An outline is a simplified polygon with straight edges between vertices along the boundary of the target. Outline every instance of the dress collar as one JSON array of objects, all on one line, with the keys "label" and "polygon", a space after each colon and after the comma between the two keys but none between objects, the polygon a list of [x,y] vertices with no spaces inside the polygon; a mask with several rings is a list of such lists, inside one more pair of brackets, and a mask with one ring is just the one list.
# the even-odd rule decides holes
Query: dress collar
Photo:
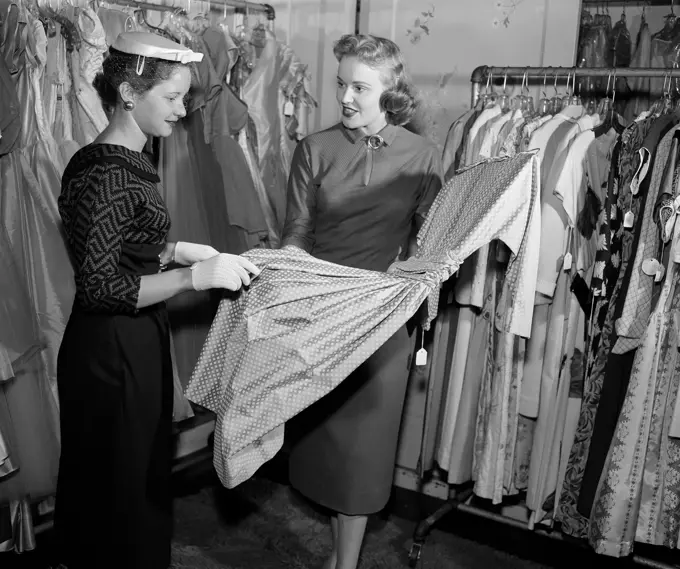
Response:
[{"label": "dress collar", "polygon": [[115,163],[130,171],[139,177],[155,183],[160,181],[157,171],[150,158],[146,153],[134,151],[120,145],[93,143],[82,148],[74,157],[68,167],[69,173],[77,171],[94,163]]},{"label": "dress collar", "polygon": [[[393,143],[399,131],[399,127],[394,125],[388,124],[378,133],[382,138],[385,144],[389,146]],[[352,144],[356,144],[367,139],[368,135],[363,134],[359,129],[347,129],[341,122],[340,126],[345,135]]]}]

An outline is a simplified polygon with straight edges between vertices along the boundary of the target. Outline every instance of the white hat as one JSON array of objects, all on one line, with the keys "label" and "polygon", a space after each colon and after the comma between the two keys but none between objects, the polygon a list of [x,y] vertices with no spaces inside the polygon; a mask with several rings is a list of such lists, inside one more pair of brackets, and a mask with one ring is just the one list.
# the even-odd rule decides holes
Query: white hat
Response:
[{"label": "white hat", "polygon": [[177,62],[185,64],[192,62],[201,62],[204,56],[202,53],[198,53],[180,44],[153,33],[147,32],[122,32],[116,38],[111,47],[121,52],[139,56],[139,60],[137,66],[137,73],[141,75],[144,67],[144,61],[146,57],[154,58]]}]

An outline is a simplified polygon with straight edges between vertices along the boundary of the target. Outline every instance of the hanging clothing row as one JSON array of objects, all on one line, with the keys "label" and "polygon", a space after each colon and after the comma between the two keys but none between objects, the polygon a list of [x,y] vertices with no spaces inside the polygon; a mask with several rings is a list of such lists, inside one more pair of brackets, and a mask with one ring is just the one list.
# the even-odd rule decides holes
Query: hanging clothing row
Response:
[{"label": "hanging clothing row", "polygon": [[[647,20],[647,3],[630,2],[631,8],[642,6],[637,34],[632,34],[627,17],[626,2],[616,3],[622,6],[619,20],[614,23],[610,11],[609,2],[594,6],[591,10],[586,4],[582,10],[579,33],[577,63],[578,67],[587,68],[615,67],[620,68],[676,68],[680,62],[680,22],[675,11],[675,1],[667,0],[668,12],[664,17],[664,24],[661,30],[652,30]],[[651,102],[661,96],[664,90],[663,77],[644,77],[627,79],[620,77],[617,81],[618,100],[617,109],[629,122],[650,106]],[[581,86],[583,94],[605,89],[606,78],[588,76]]]},{"label": "hanging clothing row", "polygon": [[[185,117],[169,139],[150,141],[148,149],[155,157],[162,183],[159,187],[174,222],[170,238],[208,244],[230,254],[278,245],[283,222],[287,173],[292,148],[306,133],[309,110],[316,104],[309,92],[309,77],[306,67],[287,45],[275,38],[270,7],[234,0],[214,0],[208,13],[186,13],[170,7],[131,1],[93,3],[73,1],[0,0],[0,260],[3,277],[0,287],[0,447],[0,526],[13,528],[12,536],[0,535],[0,550],[34,548],[31,517],[38,502],[44,512],[55,489],[59,455],[59,406],[56,384],[56,357],[75,293],[72,269],[62,234],[57,204],[63,171],[75,151],[92,142],[109,122],[92,83],[114,38],[122,31],[145,30],[166,35],[206,55],[200,64],[192,64],[193,86]],[[175,379],[175,421],[193,415],[183,392],[217,307],[208,293],[195,292],[170,301]]]},{"label": "hanging clothing row", "polygon": [[[480,160],[509,157],[531,149],[540,161],[540,235],[536,260],[535,295],[530,335],[508,334],[495,324],[505,307],[497,300],[500,288],[508,278],[506,247],[495,242],[479,250],[463,265],[439,315],[432,338],[433,359],[429,370],[430,390],[422,457],[426,469],[438,468],[451,485],[473,484],[475,495],[501,505],[507,496],[525,496],[530,528],[540,524],[559,527],[568,535],[587,539],[598,554],[628,556],[636,542],[680,548],[680,403],[679,314],[680,300],[680,225],[676,224],[678,201],[680,116],[667,81],[663,97],[629,123],[613,109],[616,92],[608,93],[593,112],[572,91],[535,104],[525,90],[514,99],[494,93],[488,74],[503,77],[504,69],[479,68],[474,75],[488,84],[471,109],[452,124],[444,148],[444,166],[449,175]],[[542,79],[556,70],[512,68],[507,75]],[[614,70],[601,70],[600,79],[614,76]]]}]

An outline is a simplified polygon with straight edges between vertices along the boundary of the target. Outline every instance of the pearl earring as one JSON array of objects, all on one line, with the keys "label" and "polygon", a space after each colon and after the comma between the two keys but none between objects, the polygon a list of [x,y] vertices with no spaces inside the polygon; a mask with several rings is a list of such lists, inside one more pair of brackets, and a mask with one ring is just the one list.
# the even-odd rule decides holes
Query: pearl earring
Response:
[{"label": "pearl earring", "polygon": [[129,101],[125,101],[123,106],[126,111],[131,111],[133,110],[135,106],[133,102]]}]

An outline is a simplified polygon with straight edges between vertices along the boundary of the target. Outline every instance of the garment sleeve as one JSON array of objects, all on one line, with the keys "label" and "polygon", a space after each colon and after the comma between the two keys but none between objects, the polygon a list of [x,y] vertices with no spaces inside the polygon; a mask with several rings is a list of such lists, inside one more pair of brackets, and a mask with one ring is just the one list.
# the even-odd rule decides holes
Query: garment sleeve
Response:
[{"label": "garment sleeve", "polygon": [[118,313],[133,313],[136,309],[141,279],[140,275],[122,274],[119,269],[119,261],[121,253],[124,233],[134,222],[134,202],[131,193],[126,190],[125,171],[117,166],[110,166],[101,175],[88,179],[87,187],[81,197],[72,224],[77,230],[73,231],[71,237],[73,245],[76,267],[75,273],[76,287],[76,297],[81,306],[88,310]]},{"label": "garment sleeve", "polygon": [[288,183],[286,217],[283,233],[282,246],[294,245],[311,254],[315,241],[316,211],[316,193],[317,189],[312,170],[312,161],[311,150],[308,142],[304,140],[297,145],[293,155]]},{"label": "garment sleeve", "polygon": [[419,202],[416,210],[414,223],[417,230],[421,227],[436,197],[442,186],[443,174],[442,162],[436,147],[432,146],[423,156],[423,174],[422,187]]}]

